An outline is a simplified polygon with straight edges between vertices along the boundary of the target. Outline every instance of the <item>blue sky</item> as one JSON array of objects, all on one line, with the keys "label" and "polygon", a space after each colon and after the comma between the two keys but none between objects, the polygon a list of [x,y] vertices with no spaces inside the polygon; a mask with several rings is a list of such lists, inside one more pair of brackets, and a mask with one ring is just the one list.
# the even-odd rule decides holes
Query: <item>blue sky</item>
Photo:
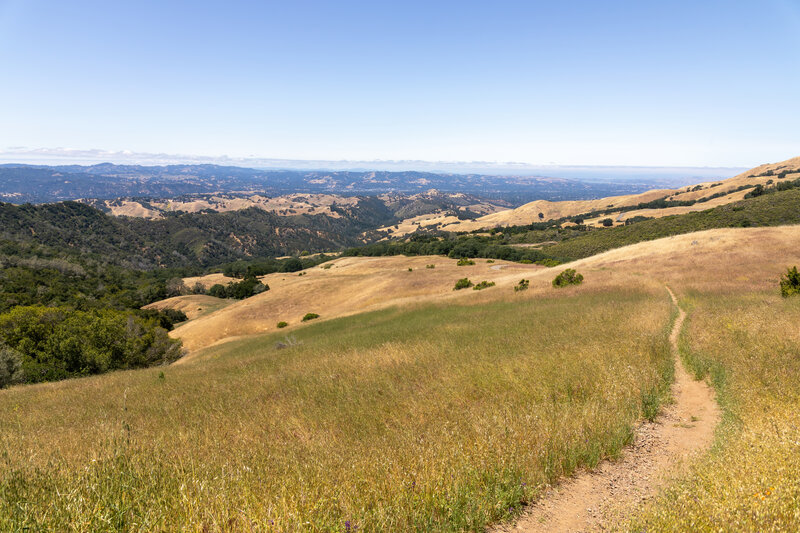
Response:
[{"label": "blue sky", "polygon": [[800,155],[800,0],[654,2],[463,2],[234,2],[116,2],[0,0],[0,147],[71,148],[216,156],[337,160],[408,159],[616,165],[750,166]]}]

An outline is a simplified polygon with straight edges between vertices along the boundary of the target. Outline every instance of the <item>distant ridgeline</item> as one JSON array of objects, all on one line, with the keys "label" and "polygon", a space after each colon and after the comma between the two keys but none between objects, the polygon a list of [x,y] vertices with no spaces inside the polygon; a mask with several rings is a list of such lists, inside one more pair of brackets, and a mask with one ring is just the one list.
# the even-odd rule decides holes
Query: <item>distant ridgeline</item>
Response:
[{"label": "distant ridgeline", "polygon": [[14,203],[35,202],[48,202],[86,198],[110,199],[125,196],[168,198],[188,194],[228,192],[256,192],[271,195],[294,193],[321,193],[347,195],[377,195],[391,192],[418,193],[431,189],[479,195],[488,198],[501,198],[520,203],[534,199],[567,200],[637,193],[653,187],[646,183],[601,183],[551,178],[438,173],[411,171],[400,172],[384,171],[330,171],[266,170],[229,166],[207,165],[176,165],[160,166],[116,165],[105,163],[91,166],[68,165],[58,166],[42,166],[11,164],[0,165],[0,200]]}]

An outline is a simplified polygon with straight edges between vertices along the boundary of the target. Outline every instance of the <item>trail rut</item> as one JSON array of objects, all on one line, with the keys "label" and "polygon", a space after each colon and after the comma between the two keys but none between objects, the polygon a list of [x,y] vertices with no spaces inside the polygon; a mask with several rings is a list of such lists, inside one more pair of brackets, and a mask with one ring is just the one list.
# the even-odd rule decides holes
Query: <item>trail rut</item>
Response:
[{"label": "trail rut", "polygon": [[720,412],[712,389],[704,381],[696,381],[687,373],[678,355],[678,339],[686,314],[680,307],[673,292],[667,289],[679,313],[670,335],[670,341],[675,362],[675,380],[672,386],[673,404],[667,405],[655,422],[644,422],[637,429],[634,443],[626,449],[618,460],[603,462],[592,471],[583,471],[548,489],[538,501],[530,505],[516,524],[500,526],[492,530],[499,532],[582,532],[607,530],[622,523],[635,512],[638,506],[655,495],[674,475],[685,468],[692,456],[707,449],[712,443],[714,430],[720,418]]}]

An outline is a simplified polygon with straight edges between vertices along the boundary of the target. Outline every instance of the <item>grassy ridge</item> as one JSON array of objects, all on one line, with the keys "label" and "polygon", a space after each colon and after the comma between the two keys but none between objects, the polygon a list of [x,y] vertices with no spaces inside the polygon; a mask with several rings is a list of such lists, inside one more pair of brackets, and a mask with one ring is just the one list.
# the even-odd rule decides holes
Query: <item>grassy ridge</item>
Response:
[{"label": "grassy ridge", "polygon": [[781,299],[776,291],[769,293],[691,295],[687,302],[691,309],[690,320],[682,338],[682,357],[698,376],[707,376],[715,386],[724,415],[713,451],[695,466],[688,475],[663,495],[630,529],[636,531],[800,531],[800,358],[800,332],[796,326],[800,321],[800,298]]},{"label": "grassy ridge", "polygon": [[667,338],[670,309],[666,296],[625,291],[602,294],[571,290],[558,298],[533,300],[521,295],[510,301],[475,306],[423,307],[410,311],[388,310],[314,324],[296,331],[298,344],[276,351],[277,335],[237,341],[211,348],[194,361],[175,367],[126,372],[41,386],[18,387],[0,393],[0,530],[194,530],[213,529],[340,530],[357,526],[362,530],[475,530],[512,515],[547,482],[577,467],[616,453],[631,439],[631,427],[670,381],[672,368]]},{"label": "grassy ridge", "polygon": [[592,231],[542,248],[542,252],[552,257],[562,260],[573,260],[591,256],[611,249],[641,242],[670,236],[723,227],[772,226],[800,223],[800,189],[792,189],[749,199],[703,211],[648,220],[625,226]]}]

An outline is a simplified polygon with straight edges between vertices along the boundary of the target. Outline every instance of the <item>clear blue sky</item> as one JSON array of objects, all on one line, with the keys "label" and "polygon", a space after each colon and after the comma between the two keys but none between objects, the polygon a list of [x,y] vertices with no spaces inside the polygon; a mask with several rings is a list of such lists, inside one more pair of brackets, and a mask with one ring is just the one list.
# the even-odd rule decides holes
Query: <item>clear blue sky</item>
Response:
[{"label": "clear blue sky", "polygon": [[800,155],[800,0],[712,1],[382,2],[90,1],[0,0],[0,151],[10,147],[61,147],[167,153],[311,159],[399,159],[517,161],[530,163],[748,166]]}]

